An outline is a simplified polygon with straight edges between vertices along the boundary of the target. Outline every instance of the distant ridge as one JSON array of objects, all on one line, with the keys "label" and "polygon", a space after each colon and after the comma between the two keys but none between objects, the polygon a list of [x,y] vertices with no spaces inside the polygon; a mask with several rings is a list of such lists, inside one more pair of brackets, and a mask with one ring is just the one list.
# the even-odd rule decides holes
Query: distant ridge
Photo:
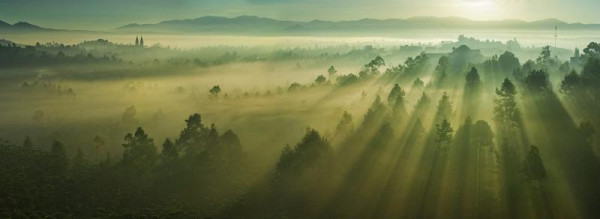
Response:
[{"label": "distant ridge", "polygon": [[56,29],[46,28],[31,24],[27,22],[18,22],[12,25],[6,22],[0,20],[0,31],[22,32],[41,31],[60,31]]},{"label": "distant ridge", "polygon": [[206,33],[235,34],[303,34],[326,33],[373,33],[396,32],[409,29],[506,29],[529,30],[549,30],[557,26],[562,29],[577,30],[600,30],[600,24],[569,23],[555,19],[549,19],[533,21],[526,21],[513,19],[485,21],[476,21],[458,17],[415,17],[404,19],[367,19],[344,21],[331,21],[315,20],[306,22],[302,21],[286,21],[254,16],[225,17],[211,16],[207,16],[193,19],[172,20],[151,24],[130,24],[114,29],[120,32],[145,32],[168,33]]},{"label": "distant ridge", "polygon": [[[553,30],[554,26],[558,26],[560,30],[600,30],[600,24],[569,23],[556,19],[549,19],[533,21],[526,21],[514,19],[483,21],[477,21],[459,17],[441,17],[425,16],[402,19],[374,19],[366,18],[358,20],[338,21],[315,20],[309,21],[289,21],[249,15],[235,17],[206,16],[193,19],[169,20],[151,24],[141,24],[133,23],[110,30],[107,32],[134,33],[161,33],[184,34],[221,34],[244,35],[318,35],[335,34],[376,35],[400,33],[407,30],[533,30]],[[0,33],[20,33],[65,31],[96,32],[100,31],[54,29],[39,26],[26,22],[18,22],[12,25],[0,20]]]}]

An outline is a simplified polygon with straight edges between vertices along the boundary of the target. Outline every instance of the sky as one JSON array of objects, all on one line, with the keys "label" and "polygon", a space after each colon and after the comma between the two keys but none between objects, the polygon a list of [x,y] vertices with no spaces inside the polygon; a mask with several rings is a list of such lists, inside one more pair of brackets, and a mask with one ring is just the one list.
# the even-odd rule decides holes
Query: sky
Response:
[{"label": "sky", "polygon": [[535,20],[555,18],[569,22],[600,23],[600,0],[0,0],[0,20],[10,23],[24,21],[46,27],[65,29],[108,30],[131,23],[154,23],[166,20],[196,18],[209,15],[233,17],[244,15],[253,15],[285,20],[308,21],[316,19],[337,21],[342,20],[354,20],[366,18],[384,19],[391,18],[406,18],[418,16],[461,17],[476,20],[493,20],[510,19]]}]

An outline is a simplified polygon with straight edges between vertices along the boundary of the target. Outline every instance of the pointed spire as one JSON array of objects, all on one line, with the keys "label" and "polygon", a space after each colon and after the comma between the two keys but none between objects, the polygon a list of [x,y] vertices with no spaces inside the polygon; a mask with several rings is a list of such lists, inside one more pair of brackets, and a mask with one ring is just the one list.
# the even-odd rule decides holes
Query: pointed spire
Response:
[{"label": "pointed spire", "polygon": [[140,45],[138,46],[142,46],[143,48],[144,44],[143,36],[141,36],[140,39]]},{"label": "pointed spire", "polygon": [[139,45],[139,41],[137,36],[136,35],[135,44],[137,47]]}]

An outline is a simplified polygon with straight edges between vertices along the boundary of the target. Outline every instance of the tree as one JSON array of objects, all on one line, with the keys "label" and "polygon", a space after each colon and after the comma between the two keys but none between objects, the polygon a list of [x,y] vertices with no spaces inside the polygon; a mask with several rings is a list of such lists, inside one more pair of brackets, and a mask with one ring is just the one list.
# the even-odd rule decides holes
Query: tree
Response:
[{"label": "tree", "polygon": [[424,87],[424,83],[420,78],[416,78],[418,79],[415,79],[412,86],[414,87],[412,88],[422,88]]},{"label": "tree", "polygon": [[379,74],[379,69],[380,67],[385,65],[385,62],[382,57],[378,56],[372,60],[367,64],[362,68],[364,69],[359,72],[359,78],[364,79],[368,79],[374,76]]},{"label": "tree", "polygon": [[336,75],[338,71],[336,70],[334,66],[330,66],[328,70],[327,71],[330,79],[334,78]]},{"label": "tree", "polygon": [[539,150],[537,146],[531,145],[530,149],[528,153],[524,162],[524,170],[527,177],[531,180],[544,180],[546,177],[546,173],[542,160],[540,156]]},{"label": "tree", "polygon": [[567,97],[574,98],[584,93],[584,86],[583,81],[580,75],[576,73],[573,69],[569,74],[565,76],[561,83],[560,90],[560,92],[566,95]]},{"label": "tree", "polygon": [[499,56],[498,61],[500,68],[501,71],[505,74],[509,74],[519,69],[521,65],[520,64],[519,60],[512,52],[506,51],[506,52]]},{"label": "tree", "polygon": [[452,134],[454,130],[452,129],[451,125],[448,121],[448,120],[444,119],[441,123],[437,124],[436,125],[436,134],[435,141],[440,147],[443,150],[451,143],[452,139]]},{"label": "tree", "polygon": [[294,92],[300,90],[302,86],[299,83],[295,82],[291,84],[288,89],[288,92]]},{"label": "tree", "polygon": [[480,83],[480,77],[478,72],[476,68],[474,67],[467,73],[466,78],[466,87],[470,89],[477,89]]},{"label": "tree", "polygon": [[141,172],[144,172],[150,169],[154,165],[156,156],[156,148],[153,139],[148,137],[148,136],[141,127],[138,127],[134,134],[129,133],[124,137],[125,143],[122,145],[124,148],[122,163],[126,165],[130,166]]},{"label": "tree", "polygon": [[221,91],[221,89],[219,85],[216,85],[212,87],[209,91],[212,97],[217,97],[218,95]]},{"label": "tree", "polygon": [[131,106],[127,108],[126,109],[122,115],[122,122],[126,124],[137,124],[137,119],[135,119],[135,116],[137,112],[136,107],[132,105],[133,106]]},{"label": "tree", "polygon": [[425,68],[427,63],[428,63],[429,59],[429,58],[424,51],[422,53],[414,58],[410,57],[405,61],[405,65],[406,67],[403,72],[407,75],[412,75],[420,73],[423,68]]},{"label": "tree", "polygon": [[336,81],[339,86],[343,86],[352,84],[359,81],[359,78],[354,74],[351,73],[347,75],[344,75],[337,77]]},{"label": "tree", "polygon": [[449,119],[449,118],[452,114],[452,104],[450,101],[449,97],[446,92],[444,92],[442,98],[439,100],[436,115],[436,121],[440,122],[438,121]]},{"label": "tree", "polygon": [[179,156],[179,152],[176,147],[174,143],[168,138],[167,137],[162,145],[163,147],[161,154],[163,160],[173,160],[178,158]]},{"label": "tree", "polygon": [[597,59],[600,58],[600,44],[599,44],[596,42],[592,42],[588,44],[588,46],[584,49],[583,50],[584,54],[588,56],[589,57],[593,57]]},{"label": "tree", "polygon": [[388,103],[393,106],[395,104],[396,98],[397,100],[399,96],[404,96],[405,94],[404,90],[397,84],[396,83],[390,92],[387,98]]},{"label": "tree", "polygon": [[491,129],[491,128],[487,122],[482,120],[478,120],[472,127],[471,140],[472,145],[473,145],[479,148],[493,145],[493,140],[494,134]]},{"label": "tree", "polygon": [[179,137],[175,143],[179,152],[185,150],[186,155],[195,155],[199,151],[203,150],[205,146],[202,143],[206,135],[207,137],[208,129],[202,123],[202,119],[200,114],[196,113],[191,115],[185,120],[186,126],[180,133]]},{"label": "tree", "polygon": [[429,106],[431,102],[431,98],[424,92],[423,91],[422,95],[415,106],[414,112],[420,114],[424,113],[425,109],[427,109]]},{"label": "tree", "polygon": [[[406,114],[405,99],[406,92],[401,88],[397,87],[400,89],[396,91],[391,91],[396,93],[393,95],[390,92],[390,95],[394,96],[395,96],[395,98],[392,102],[392,109],[394,113],[394,116],[403,116]],[[389,100],[389,95],[388,98]]]},{"label": "tree", "polygon": [[585,64],[581,72],[581,74],[582,78],[586,79],[587,83],[592,86],[596,86],[600,85],[600,58],[592,57],[590,57]]},{"label": "tree", "polygon": [[537,64],[541,66],[549,66],[555,63],[552,57],[551,56],[550,46],[546,46],[544,47],[543,47],[539,57],[536,60]]},{"label": "tree", "polygon": [[299,143],[293,148],[288,145],[283,150],[277,165],[277,170],[278,176],[284,176],[290,174],[300,174],[304,172],[312,170],[317,171],[325,167],[332,153],[332,149],[328,141],[324,138],[314,129],[307,129],[307,132]]},{"label": "tree", "polygon": [[346,111],[344,111],[342,117],[338,123],[336,127],[335,136],[338,137],[342,137],[350,133],[354,130],[352,115]]},{"label": "tree", "polygon": [[364,117],[363,123],[363,127],[371,127],[371,125],[375,125],[386,117],[388,108],[385,105],[381,100],[381,99],[378,95],[368,110]]},{"label": "tree", "polygon": [[319,85],[323,84],[328,80],[322,75],[320,75],[316,78],[315,83],[315,84]]},{"label": "tree", "polygon": [[435,69],[435,76],[437,80],[438,85],[444,81],[444,80],[447,76],[449,67],[450,67],[450,62],[448,57],[447,56],[443,56],[439,58],[438,63]]},{"label": "tree", "polygon": [[238,136],[231,130],[226,130],[219,138],[219,149],[223,157],[231,161],[232,160],[236,160],[233,162],[240,162],[238,161],[242,158],[243,152],[243,147]]},{"label": "tree", "polygon": [[495,120],[506,126],[508,128],[516,127],[520,126],[521,119],[520,118],[520,113],[517,107],[515,96],[517,93],[516,87],[514,85],[507,77],[499,90],[497,87],[496,92],[497,97],[495,100],[495,105],[494,110]]},{"label": "tree", "polygon": [[367,66],[375,68],[378,68],[385,65],[385,61],[384,60],[381,56],[377,56],[377,57],[370,61],[367,65]]},{"label": "tree", "polygon": [[532,70],[526,77],[524,81],[527,88],[527,91],[531,92],[535,94],[539,94],[541,93],[548,94],[552,93],[552,87],[550,82],[548,78],[548,74],[542,70]]}]

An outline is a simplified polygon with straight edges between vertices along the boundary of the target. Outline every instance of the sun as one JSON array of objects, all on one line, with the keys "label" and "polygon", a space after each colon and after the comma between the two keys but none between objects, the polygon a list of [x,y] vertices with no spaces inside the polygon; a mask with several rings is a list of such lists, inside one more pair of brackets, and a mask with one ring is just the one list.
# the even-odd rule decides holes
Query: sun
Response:
[{"label": "sun", "polygon": [[456,6],[456,10],[465,17],[473,19],[494,19],[498,17],[501,11],[498,2],[495,0],[461,0]]}]

